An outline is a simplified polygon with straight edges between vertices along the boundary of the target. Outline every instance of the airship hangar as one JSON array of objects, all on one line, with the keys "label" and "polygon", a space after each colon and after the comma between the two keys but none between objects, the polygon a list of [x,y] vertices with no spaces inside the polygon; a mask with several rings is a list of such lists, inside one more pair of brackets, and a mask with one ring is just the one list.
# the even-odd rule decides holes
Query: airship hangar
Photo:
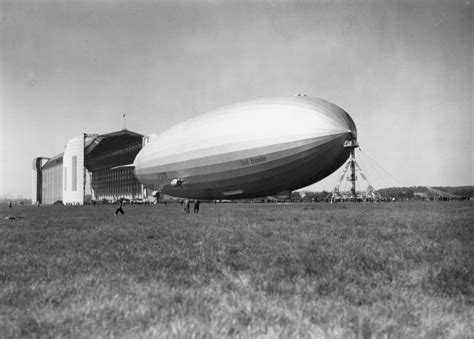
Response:
[{"label": "airship hangar", "polygon": [[68,205],[84,205],[86,194],[90,193],[92,200],[114,200],[120,197],[131,199],[142,199],[147,196],[147,191],[134,176],[133,167],[124,166],[131,164],[143,145],[144,135],[124,129],[120,131],[104,134],[82,134],[68,140],[64,152],[52,157],[38,157],[33,159],[32,184],[32,204],[53,204],[58,201]]}]

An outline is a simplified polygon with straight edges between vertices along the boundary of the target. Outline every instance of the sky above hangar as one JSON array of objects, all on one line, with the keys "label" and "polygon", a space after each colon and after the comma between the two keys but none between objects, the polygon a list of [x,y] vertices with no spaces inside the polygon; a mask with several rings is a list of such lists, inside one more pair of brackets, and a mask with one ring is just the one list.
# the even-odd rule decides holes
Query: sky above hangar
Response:
[{"label": "sky above hangar", "polygon": [[[0,93],[1,97],[0,128],[0,196],[31,196],[31,160],[38,156],[53,156],[62,152],[68,139],[83,133],[106,133],[122,129],[122,114],[126,114],[127,129],[144,134],[158,133],[178,122],[215,108],[241,101],[270,96],[290,96],[301,93],[331,101],[346,110],[355,120],[362,152],[358,158],[374,187],[427,185],[436,186],[473,185],[473,85],[472,22],[473,4],[469,1],[242,1],[18,1],[0,0]],[[331,190],[338,180],[341,170],[309,188],[312,190]]]}]

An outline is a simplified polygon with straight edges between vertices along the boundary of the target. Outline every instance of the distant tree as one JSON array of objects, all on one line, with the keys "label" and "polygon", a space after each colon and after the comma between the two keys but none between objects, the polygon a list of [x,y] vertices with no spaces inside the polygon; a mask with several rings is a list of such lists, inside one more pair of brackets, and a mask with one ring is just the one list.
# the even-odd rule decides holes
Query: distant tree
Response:
[{"label": "distant tree", "polygon": [[470,186],[472,187],[463,187],[454,189],[452,193],[458,196],[463,197],[470,197],[474,196],[474,187]]},{"label": "distant tree", "polygon": [[291,193],[291,201],[294,202],[299,202],[303,199],[302,198],[300,193],[295,191]]},{"label": "distant tree", "polygon": [[317,193],[313,192],[305,192],[305,196],[304,194],[303,200],[304,202],[308,202],[315,201],[316,199],[316,197]]},{"label": "distant tree", "polygon": [[321,192],[320,199],[322,201],[324,201],[330,198],[330,195],[331,193],[324,190]]}]

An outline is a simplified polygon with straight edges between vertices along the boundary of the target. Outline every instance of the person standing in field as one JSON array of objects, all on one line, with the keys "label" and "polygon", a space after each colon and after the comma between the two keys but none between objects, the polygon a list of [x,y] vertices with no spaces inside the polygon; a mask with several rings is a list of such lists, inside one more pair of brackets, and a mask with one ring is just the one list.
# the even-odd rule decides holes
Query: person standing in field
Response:
[{"label": "person standing in field", "polygon": [[123,200],[124,199],[120,198],[117,203],[117,208],[114,214],[116,217],[119,212],[123,215],[124,213],[124,211],[122,207],[123,205]]},{"label": "person standing in field", "polygon": [[201,200],[197,199],[194,202],[194,213],[199,213],[200,201]]},{"label": "person standing in field", "polygon": [[186,198],[184,202],[184,210],[186,214],[189,214],[190,212],[190,203],[189,199]]}]

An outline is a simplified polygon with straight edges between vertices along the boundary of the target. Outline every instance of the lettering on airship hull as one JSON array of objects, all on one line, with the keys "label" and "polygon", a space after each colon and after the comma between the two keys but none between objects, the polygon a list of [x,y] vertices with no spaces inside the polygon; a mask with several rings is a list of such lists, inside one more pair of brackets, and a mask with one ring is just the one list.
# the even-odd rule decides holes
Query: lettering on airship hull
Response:
[{"label": "lettering on airship hull", "polygon": [[267,160],[266,156],[259,156],[257,157],[253,157],[240,160],[241,165],[243,166],[247,166],[257,164],[264,162],[268,161]]}]

